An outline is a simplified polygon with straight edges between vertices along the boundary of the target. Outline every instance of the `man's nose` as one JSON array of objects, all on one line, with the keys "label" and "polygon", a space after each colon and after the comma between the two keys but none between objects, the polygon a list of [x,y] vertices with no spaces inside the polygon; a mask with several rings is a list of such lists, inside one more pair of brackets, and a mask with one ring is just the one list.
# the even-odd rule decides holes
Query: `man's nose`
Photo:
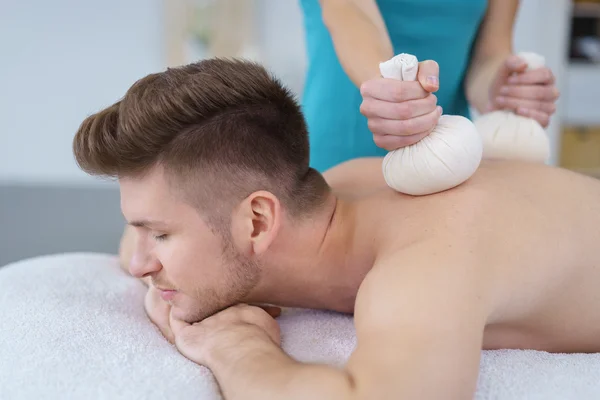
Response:
[{"label": "man's nose", "polygon": [[129,271],[132,276],[139,278],[143,278],[160,271],[161,265],[157,258],[150,254],[137,251],[133,255],[129,267]]}]

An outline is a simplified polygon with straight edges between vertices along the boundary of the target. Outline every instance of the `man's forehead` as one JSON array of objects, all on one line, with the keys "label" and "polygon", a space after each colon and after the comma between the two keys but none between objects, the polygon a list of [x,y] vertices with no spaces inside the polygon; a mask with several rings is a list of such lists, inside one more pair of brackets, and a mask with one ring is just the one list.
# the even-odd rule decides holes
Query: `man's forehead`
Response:
[{"label": "man's forehead", "polygon": [[140,177],[127,177],[119,178],[119,185],[121,193],[121,197],[127,199],[136,199],[139,197],[147,197],[151,194],[153,198],[170,197],[169,189],[165,180],[160,177],[153,174],[152,175],[148,174]]},{"label": "man's forehead", "polygon": [[121,195],[121,207],[123,215],[128,223],[139,226],[154,227],[158,229],[166,226],[171,227],[186,224],[199,218],[196,209],[175,193],[175,189],[165,180],[162,174],[148,174],[138,178],[125,178],[119,179],[119,183]]},{"label": "man's forehead", "polygon": [[178,206],[178,200],[173,196],[167,183],[162,177],[157,174],[147,174],[141,177],[127,177],[119,179],[119,183],[121,199],[121,208],[126,218],[149,218],[143,214],[163,214],[169,210]]}]

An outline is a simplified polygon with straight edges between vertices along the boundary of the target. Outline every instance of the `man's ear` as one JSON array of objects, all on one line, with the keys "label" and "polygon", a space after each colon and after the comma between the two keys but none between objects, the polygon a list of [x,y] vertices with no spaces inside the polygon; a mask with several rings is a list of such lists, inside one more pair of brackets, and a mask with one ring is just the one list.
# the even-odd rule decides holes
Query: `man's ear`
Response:
[{"label": "man's ear", "polygon": [[281,204],[278,198],[271,193],[266,191],[258,191],[251,194],[240,203],[234,212],[232,220],[232,232],[234,241],[244,252],[248,251],[252,254],[261,255],[268,249],[275,239],[279,231],[282,218],[282,211]]}]

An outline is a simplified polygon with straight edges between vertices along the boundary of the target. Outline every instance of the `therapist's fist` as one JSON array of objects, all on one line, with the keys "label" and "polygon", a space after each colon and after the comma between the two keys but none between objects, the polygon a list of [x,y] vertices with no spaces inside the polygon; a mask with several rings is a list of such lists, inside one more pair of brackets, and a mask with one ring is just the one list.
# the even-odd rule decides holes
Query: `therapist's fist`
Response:
[{"label": "therapist's fist", "polygon": [[555,78],[551,70],[546,67],[528,70],[526,62],[522,59],[515,55],[510,55],[500,67],[490,88],[488,110],[511,110],[520,115],[534,119],[544,128],[549,125],[550,119],[557,109],[555,103],[559,96],[559,92],[555,84]]},{"label": "therapist's fist", "polygon": [[417,81],[402,81],[394,79],[378,78],[366,81],[361,85],[360,90],[363,99],[360,109],[361,114],[368,118],[368,126],[373,135],[374,142],[377,146],[390,151],[414,144],[429,134],[436,126],[442,113],[442,108],[437,105],[437,98],[433,93],[439,89],[439,65],[434,61],[428,60],[419,63]]}]

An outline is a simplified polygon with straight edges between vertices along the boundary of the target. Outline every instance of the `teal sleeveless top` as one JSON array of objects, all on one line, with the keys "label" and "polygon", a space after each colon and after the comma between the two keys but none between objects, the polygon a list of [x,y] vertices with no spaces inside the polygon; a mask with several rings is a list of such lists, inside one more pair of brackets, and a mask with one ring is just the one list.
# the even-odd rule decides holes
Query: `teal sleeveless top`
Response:
[{"label": "teal sleeveless top", "polygon": [[[308,125],[311,150],[310,155],[310,165],[321,172],[335,165],[353,158],[369,156],[383,156],[388,153],[374,144],[372,134],[367,127],[367,120],[359,111],[362,100],[359,90],[345,73],[337,57],[329,32],[322,21],[319,0],[299,0],[303,12],[308,66],[301,104]],[[470,117],[463,82],[470,60],[471,50],[480,24],[487,8],[487,0],[379,0],[377,2],[391,39],[395,54],[404,53],[414,54],[420,61],[428,59],[436,60],[440,67],[440,88],[436,95],[445,113]]]}]

